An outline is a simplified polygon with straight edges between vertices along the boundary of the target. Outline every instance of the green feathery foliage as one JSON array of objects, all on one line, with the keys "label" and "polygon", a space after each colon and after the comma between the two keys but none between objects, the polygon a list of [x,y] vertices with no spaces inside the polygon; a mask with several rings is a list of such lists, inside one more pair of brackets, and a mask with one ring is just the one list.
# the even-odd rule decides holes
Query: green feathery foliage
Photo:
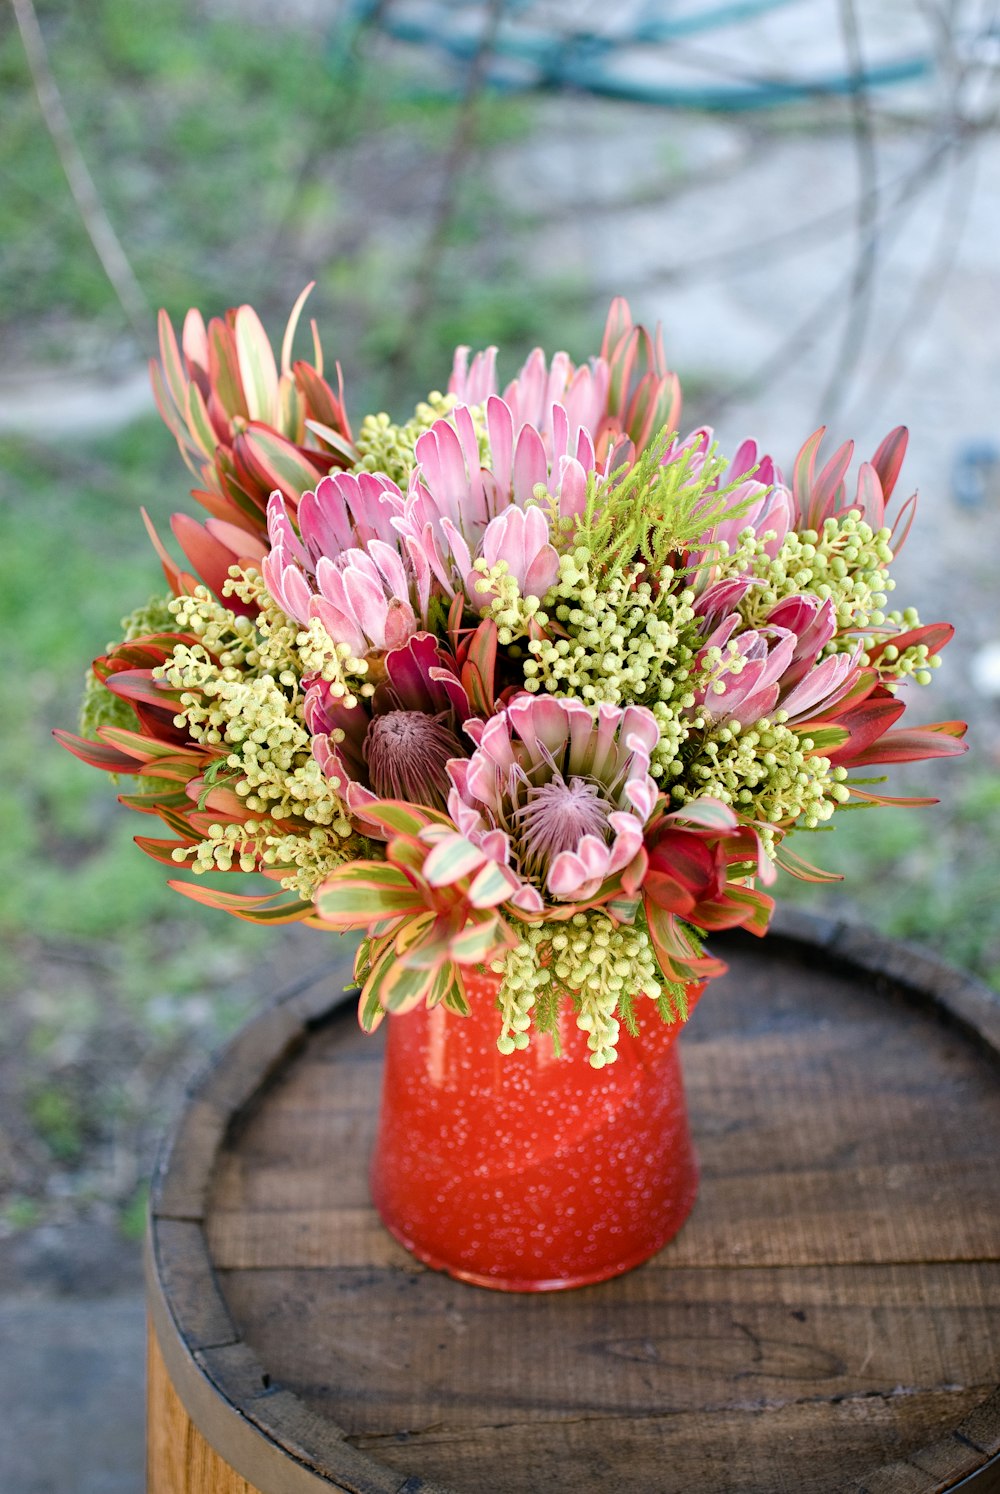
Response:
[{"label": "green feathery foliage", "polygon": [[714,442],[707,454],[684,446],[665,460],[672,436],[665,428],[627,471],[619,469],[603,482],[594,473],[589,477],[586,507],[567,539],[569,547],[587,550],[593,558],[597,586],[611,586],[624,568],[641,559],[653,575],[677,560],[678,555],[696,546],[719,523],[739,517],[758,499],[759,493],[741,502],[734,501],[734,494],[753,474],[744,472],[731,484],[716,486],[728,466]]}]

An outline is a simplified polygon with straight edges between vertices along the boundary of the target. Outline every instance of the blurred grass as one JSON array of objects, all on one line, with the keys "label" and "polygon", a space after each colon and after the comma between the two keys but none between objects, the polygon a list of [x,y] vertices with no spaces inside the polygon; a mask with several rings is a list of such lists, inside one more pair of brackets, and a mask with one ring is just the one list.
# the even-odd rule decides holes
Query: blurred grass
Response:
[{"label": "blurred grass", "polygon": [[892,936],[932,947],[935,953],[1000,989],[1000,919],[997,915],[997,896],[1000,885],[1000,783],[995,768],[978,763],[974,753],[964,759],[931,765],[937,773],[914,764],[915,771],[899,773],[889,790],[903,795],[925,793],[941,796],[941,804],[915,809],[892,807],[837,813],[831,833],[799,834],[792,842],[795,851],[845,880],[831,887],[817,887],[782,876],[776,889],[777,897],[868,924]]},{"label": "blurred grass", "polygon": [[[308,278],[319,282],[311,309],[327,327],[346,325],[372,372],[371,399],[383,398],[377,367],[386,354],[406,354],[406,363],[449,356],[456,322],[470,329],[465,335],[521,347],[534,339],[582,289],[551,275],[548,296],[535,294],[522,266],[468,248],[490,243],[490,217],[512,223],[513,206],[496,202],[473,173],[461,184],[434,273],[435,306],[416,328],[406,291],[438,190],[434,172],[452,148],[459,106],[447,92],[419,84],[396,62],[372,55],[364,37],[329,23],[319,36],[276,23],[248,24],[185,0],[137,6],[130,0],[37,0],[50,62],[84,158],[152,310],[163,306],[177,319],[193,304],[215,311],[248,300],[277,325]],[[41,120],[17,29],[10,20],[0,31],[0,94],[5,102],[0,161],[5,210],[0,217],[0,304],[6,335],[18,331],[32,361],[65,360],[126,333],[126,324],[92,248]],[[468,152],[522,137],[531,128],[532,110],[523,100],[484,95],[462,127]],[[361,171],[331,169],[341,155],[374,139],[382,146]],[[412,205],[412,233],[385,233],[385,214]],[[403,179],[388,163],[405,163]]]}]

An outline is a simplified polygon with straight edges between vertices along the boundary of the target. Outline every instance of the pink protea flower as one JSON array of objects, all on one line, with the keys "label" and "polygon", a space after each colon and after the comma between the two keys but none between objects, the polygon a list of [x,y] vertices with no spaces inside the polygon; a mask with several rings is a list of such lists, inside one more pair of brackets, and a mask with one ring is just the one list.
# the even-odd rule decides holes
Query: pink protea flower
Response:
[{"label": "pink protea flower", "polygon": [[403,510],[402,494],[391,480],[380,475],[337,474],[324,479],[314,492],[304,495],[298,511],[299,534],[295,530],[282,496],[276,492],[269,501],[267,515],[271,552],[262,560],[262,572],[269,592],[287,614],[303,624],[317,616],[334,642],[346,644],[357,657],[401,646],[419,627],[410,596],[413,580],[400,552],[399,537],[391,523]]},{"label": "pink protea flower", "polygon": [[548,902],[577,904],[592,899],[612,877],[627,880],[631,868],[641,877],[643,828],[657,801],[657,788],[649,773],[650,755],[659,737],[655,717],[645,707],[600,705],[595,710],[574,699],[523,695],[486,722],[468,721],[465,729],[477,745],[470,759],[450,762],[447,769],[453,785],[447,811],[464,839],[516,873],[522,884],[510,902],[524,913],[542,914]]},{"label": "pink protea flower", "polygon": [[[550,455],[556,446],[556,407],[563,410],[572,428],[591,431],[603,460],[619,436],[627,436],[639,451],[664,427],[676,428],[680,417],[681,395],[678,377],[667,368],[660,328],[653,337],[644,327],[633,324],[628,302],[616,297],[609,310],[600,355],[589,360],[589,365],[577,367],[565,352],[558,352],[548,362],[542,349],[536,348],[502,394],[517,424],[529,423],[537,430]],[[498,392],[496,377],[496,347],[491,347],[469,359],[469,347],[457,347],[448,388],[462,403],[481,405]]]},{"label": "pink protea flower", "polygon": [[712,721],[735,720],[745,727],[781,708],[790,721],[827,712],[850,690],[860,674],[858,651],[821,655],[836,633],[836,619],[832,603],[807,594],[784,599],[771,610],[765,628],[740,630],[742,619],[734,612],[716,626],[697,655],[696,666],[708,672],[695,691],[695,708]]},{"label": "pink protea flower", "polygon": [[451,788],[447,763],[468,753],[460,731],[469,715],[469,702],[452,660],[433,636],[421,633],[409,638],[404,646],[389,651],[383,661],[384,677],[369,700],[347,707],[326,682],[314,680],[307,689],[303,712],[313,739],[313,753],[325,775],[335,783],[349,813],[363,822],[366,808],[384,798],[444,810]]},{"label": "pink protea flower", "polygon": [[[728,500],[728,516],[714,523],[685,556],[690,585],[699,597],[698,611],[706,615],[720,615],[725,608],[737,605],[754,585],[752,576],[719,578],[726,570],[718,549],[724,544],[730,554],[736,549],[741,535],[749,529],[764,542],[764,550],[773,559],[794,525],[795,509],[791,493],[784,485],[772,458],[760,452],[752,439],[742,443],[726,469],[706,490],[703,505],[707,510],[719,489],[735,484]],[[665,463],[689,452],[693,475],[698,473],[709,453],[714,435],[710,427],[701,427],[681,441],[671,443],[663,457]]]},{"label": "pink protea flower", "polygon": [[554,453],[551,465],[540,433],[530,423],[517,427],[511,409],[500,398],[490,397],[486,402],[487,466],[481,464],[478,432],[471,410],[458,405],[447,418],[437,421],[415,444],[416,463],[402,516],[393,522],[405,542],[422,604],[435,584],[449,600],[461,591],[478,611],[490,599],[474,561],[482,558],[490,566],[504,560],[523,594],[542,597],[558,576],[558,555],[551,542],[548,516],[538,501],[539,493],[550,496],[552,508],[561,518],[581,512],[586,501],[588,474],[597,469],[593,443],[586,429],[572,430],[565,411],[555,407],[553,433]]}]

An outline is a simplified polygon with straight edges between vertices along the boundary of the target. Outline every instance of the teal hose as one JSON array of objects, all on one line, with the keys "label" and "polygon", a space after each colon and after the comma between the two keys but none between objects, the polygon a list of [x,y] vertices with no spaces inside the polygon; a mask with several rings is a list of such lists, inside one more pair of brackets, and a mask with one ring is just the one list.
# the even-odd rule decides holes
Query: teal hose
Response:
[{"label": "teal hose", "polygon": [[[626,35],[611,38],[589,33],[561,35],[519,25],[517,32],[501,31],[491,49],[493,65],[486,69],[485,81],[502,92],[573,90],[656,107],[731,112],[766,109],[822,96],[844,96],[910,81],[931,73],[935,64],[929,53],[903,57],[856,74],[839,71],[810,78],[748,80],[747,84],[659,84],[620,76],[613,67],[615,52],[635,45],[654,45],[754,18],[794,0],[728,0],[690,16],[642,20]],[[443,51],[456,62],[467,63],[477,54],[479,43],[475,36],[449,34],[446,20],[437,25],[393,15],[392,6],[375,0],[355,0],[347,27],[370,23],[394,39]],[[512,77],[498,65],[505,61],[532,65],[537,75],[526,82]],[[509,0],[507,11],[523,20],[531,11],[531,0]]]}]

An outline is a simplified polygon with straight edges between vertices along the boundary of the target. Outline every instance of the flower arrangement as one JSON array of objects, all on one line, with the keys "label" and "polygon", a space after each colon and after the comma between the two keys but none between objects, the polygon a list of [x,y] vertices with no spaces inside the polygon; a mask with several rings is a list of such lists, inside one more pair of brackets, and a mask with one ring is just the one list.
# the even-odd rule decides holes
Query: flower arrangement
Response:
[{"label": "flower arrangement", "polygon": [[890,803],[869,768],[963,752],[963,722],[899,728],[905,686],[927,684],[953,629],[888,607],[891,564],[912,523],[916,495],[887,518],[908,437],[896,428],[850,481],[851,442],[820,464],[821,429],[805,442],[786,478],[750,440],[727,461],[706,428],[679,435],[681,391],[657,336],[634,324],[625,301],[612,304],[600,353],[584,366],[536,350],[500,394],[493,350],[457,349],[446,394],[432,393],[403,426],[373,414],[351,429],[339,370],[330,384],[314,322],[312,364],[292,357],[305,291],[293,310],[277,362],[257,315],[246,305],[208,324],[190,311],[180,344],[162,313],[156,401],[199,485],[193,495],[208,517],[175,514],[170,526],[185,561],[177,562],[146,519],[170,592],[123,619],[123,636],[92,664],[80,736],[56,733],[84,761],[137,782],[122,802],[163,822],[170,838],[136,837],[145,852],[176,870],[259,873],[278,885],[259,897],[174,881],[185,895],[245,919],[363,932],[356,968],[363,1027],[422,1002],[467,1011],[466,976],[484,965],[499,975],[497,1045],[504,1054],[525,1047],[533,1031],[555,1033],[559,1009],[571,1001],[596,1069],[614,1060],[621,1023],[634,1031],[636,1003],[652,1002],[668,1022],[685,1016],[685,990],[724,968],[702,948],[704,934],[734,926],[766,931],[776,866],[813,880],[825,876],[789,847],[792,830],[824,828],[839,810]]}]

